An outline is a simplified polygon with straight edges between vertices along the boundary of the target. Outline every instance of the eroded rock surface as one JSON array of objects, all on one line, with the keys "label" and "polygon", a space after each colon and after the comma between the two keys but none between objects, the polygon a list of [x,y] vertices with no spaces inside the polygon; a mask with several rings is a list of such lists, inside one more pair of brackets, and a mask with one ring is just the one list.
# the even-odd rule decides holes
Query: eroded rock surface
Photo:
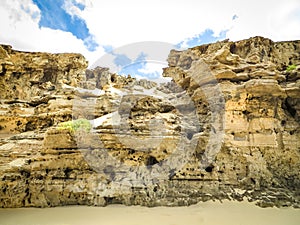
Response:
[{"label": "eroded rock surface", "polygon": [[[125,77],[110,73],[108,69],[100,67],[86,71],[87,63],[82,55],[76,54],[29,53],[16,51],[9,46],[0,46],[0,98],[1,102],[0,119],[0,207],[41,207],[80,204],[102,206],[118,202],[127,205],[168,206],[187,205],[212,199],[224,199],[257,201],[259,206],[300,206],[300,41],[275,42],[259,36],[250,39],[234,42],[226,41],[205,45],[182,51],[171,50],[168,60],[169,66],[162,75],[173,78],[174,82],[159,84],[149,81]],[[92,125],[91,131],[75,131],[56,128],[60,122],[85,117]],[[295,69],[289,70],[290,65],[296,65]]]}]

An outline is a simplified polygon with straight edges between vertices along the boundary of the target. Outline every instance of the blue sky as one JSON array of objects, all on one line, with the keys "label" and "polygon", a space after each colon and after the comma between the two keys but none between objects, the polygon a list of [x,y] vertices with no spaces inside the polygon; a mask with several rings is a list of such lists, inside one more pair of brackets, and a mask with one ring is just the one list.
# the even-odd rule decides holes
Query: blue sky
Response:
[{"label": "blue sky", "polygon": [[[89,51],[95,51],[98,46],[98,44],[93,40],[93,36],[90,32],[85,21],[77,15],[72,13],[68,11],[68,6],[65,0],[53,0],[49,1],[41,0],[33,0],[33,3],[39,8],[41,16],[39,22],[39,27],[45,27],[56,30],[59,30],[72,33],[75,37],[83,41],[85,45]],[[76,9],[83,11],[86,6],[73,0],[69,2],[72,6],[78,8]]]},{"label": "blue sky", "polygon": [[[93,36],[90,32],[84,19],[83,19],[77,15],[72,13],[72,11],[68,11],[68,6],[72,5],[74,7],[81,11],[84,11],[85,5],[75,0],[68,1],[62,0],[54,0],[50,1],[40,0],[32,0],[35,5],[39,8],[40,12],[39,27],[45,27],[56,30],[60,30],[71,33],[77,38],[83,41],[86,48],[90,51],[95,51],[99,44],[95,41]],[[222,31],[218,36],[215,36],[214,31],[210,29],[206,29],[203,33],[197,34],[192,37],[188,37],[180,42],[174,45],[174,48],[180,49],[183,48],[188,48],[203,44],[210,43],[227,38],[226,37],[226,30]],[[145,65],[145,56],[142,60],[139,58],[133,60],[128,58],[125,54],[116,54],[115,62],[117,66],[122,65],[124,67],[121,72],[122,74],[131,73],[131,74],[135,72],[135,70],[143,68]],[[113,53],[113,48],[111,45],[103,46],[105,52],[109,53]],[[156,77],[157,73],[150,75]],[[233,15],[233,20],[238,16]],[[139,73],[143,76],[145,74]]]},{"label": "blue sky", "polygon": [[[136,56],[130,58],[126,53],[128,52],[124,51],[120,54],[115,53],[112,47],[105,47],[107,54],[111,54],[113,56],[112,60],[115,65],[120,68],[117,72],[123,75],[127,75],[129,74],[135,77],[144,77],[150,79],[158,79],[161,75],[163,67],[167,67],[165,63],[152,60],[148,58],[148,54],[141,48],[141,52]],[[207,28],[205,31],[192,37],[187,38],[180,42],[171,46],[170,50],[173,49],[177,49],[179,50],[193,47],[204,44],[215,42],[220,40],[224,40],[226,37],[226,30],[222,31],[217,35],[214,34],[213,30]],[[165,54],[164,58],[167,58],[167,54]],[[153,67],[149,71],[149,67]],[[101,63],[97,64],[101,66]]]},{"label": "blue sky", "polygon": [[215,36],[214,31],[210,29],[206,29],[205,31],[192,37],[186,39],[175,45],[178,49],[183,48],[188,48],[193,47],[204,44],[216,42],[217,41],[226,39],[226,34],[228,30],[224,30],[220,32],[217,36]]},{"label": "blue sky", "polygon": [[30,51],[65,52],[75,52],[82,53],[92,65],[103,56],[107,54],[111,56],[111,60],[119,69],[120,74],[135,73],[140,76],[157,77],[161,72],[161,67],[149,64],[148,50],[141,48],[139,52],[133,55],[128,54],[128,51],[116,51],[123,46],[139,42],[156,41],[168,43],[174,48],[183,49],[228,38],[234,41],[258,35],[268,37],[275,41],[279,41],[295,39],[300,39],[300,23],[300,0],[281,1],[267,0],[262,1],[258,0],[229,0],[225,1],[221,0],[164,0],[141,1],[135,0],[111,0],[107,1],[91,0],[2,0],[0,6],[0,29],[5,32],[0,32],[0,43],[12,45],[16,49]]},{"label": "blue sky", "polygon": [[[147,60],[147,54],[143,52],[142,52],[134,59],[130,59],[125,55],[124,54],[120,55],[116,55],[116,57],[113,61],[117,64],[116,65],[121,67],[119,74],[126,75],[130,74],[131,75],[135,77],[143,77],[151,79],[158,79],[161,75],[161,71],[147,71],[146,68],[148,63],[149,65],[149,60]],[[161,64],[159,64],[163,67],[165,65]],[[123,60],[121,59],[126,59],[127,60]]]},{"label": "blue sky", "polygon": [[[60,30],[72,33],[75,37],[83,41],[85,45],[89,51],[95,51],[99,44],[93,40],[93,36],[90,32],[84,19],[80,18],[78,15],[74,14],[68,10],[68,5],[65,3],[67,2],[81,11],[85,10],[85,5],[74,0],[69,1],[61,0],[53,0],[49,1],[41,0],[32,0],[35,5],[39,8],[41,16],[39,20],[39,27],[46,27],[51,29]],[[218,36],[215,36],[214,31],[210,29],[206,29],[205,31],[190,38],[187,38],[179,43],[175,44],[175,48],[187,48],[192,47],[203,44],[210,43],[227,38],[226,37],[226,30],[222,31]],[[132,63],[130,59],[130,62],[128,62],[129,58],[124,55],[118,55],[118,58],[116,58],[116,63],[120,60],[127,60],[127,62]],[[103,46],[104,50],[109,53],[113,51],[113,47],[109,45]],[[232,15],[233,19],[237,19],[237,15]],[[23,10],[27,10],[23,8]]]}]

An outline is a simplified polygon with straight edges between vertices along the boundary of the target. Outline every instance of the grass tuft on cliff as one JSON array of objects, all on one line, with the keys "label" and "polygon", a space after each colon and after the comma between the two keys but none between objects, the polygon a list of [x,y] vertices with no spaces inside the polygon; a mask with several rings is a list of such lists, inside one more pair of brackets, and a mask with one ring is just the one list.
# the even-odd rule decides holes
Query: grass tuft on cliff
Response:
[{"label": "grass tuft on cliff", "polygon": [[82,131],[89,132],[92,128],[92,126],[88,119],[78,119],[76,120],[74,120],[60,123],[57,127],[58,130],[69,130],[70,132],[74,132],[82,130]]},{"label": "grass tuft on cliff", "polygon": [[286,70],[288,72],[292,71],[296,69],[296,65],[289,65]]}]

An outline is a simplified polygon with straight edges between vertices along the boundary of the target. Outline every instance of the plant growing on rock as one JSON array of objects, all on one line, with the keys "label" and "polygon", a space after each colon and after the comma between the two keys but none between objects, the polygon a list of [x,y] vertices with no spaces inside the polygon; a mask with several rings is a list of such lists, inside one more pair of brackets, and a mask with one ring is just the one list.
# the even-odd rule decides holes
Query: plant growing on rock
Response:
[{"label": "plant growing on rock", "polygon": [[59,130],[69,130],[71,132],[81,131],[90,132],[90,131],[92,128],[92,126],[89,120],[85,119],[76,119],[78,120],[74,120],[60,123],[57,128]]},{"label": "plant growing on rock", "polygon": [[292,71],[296,69],[296,65],[292,64],[294,65],[289,65],[286,70],[288,72]]}]

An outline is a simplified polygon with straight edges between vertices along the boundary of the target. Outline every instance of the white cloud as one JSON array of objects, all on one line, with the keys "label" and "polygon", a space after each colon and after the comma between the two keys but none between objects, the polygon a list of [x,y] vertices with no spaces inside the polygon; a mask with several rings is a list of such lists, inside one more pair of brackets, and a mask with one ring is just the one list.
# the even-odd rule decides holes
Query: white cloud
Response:
[{"label": "white cloud", "polygon": [[[38,13],[38,9],[35,5],[31,4],[31,0],[24,0],[20,1],[16,0],[2,0],[1,4],[1,8],[3,9],[7,12],[9,21],[10,22],[10,26],[14,26],[16,22],[18,22],[22,20],[24,16],[24,13],[20,12],[20,9],[22,9],[27,12],[27,14],[31,15],[33,17],[36,13],[38,14],[34,17],[36,18],[40,15]],[[1,14],[1,18],[3,18],[5,16]],[[1,20],[1,24],[2,23],[5,21]]]},{"label": "white cloud", "polygon": [[[70,15],[73,17],[74,16],[80,17],[81,18],[82,11],[76,6],[74,4],[72,0],[65,0],[64,4],[63,5],[64,10]],[[84,3],[80,2],[79,3],[83,4]],[[75,1],[77,2],[79,1]]]},{"label": "white cloud", "polygon": [[271,39],[275,41],[278,41],[294,39],[300,39],[300,29],[298,29],[300,26],[300,17],[297,18],[290,15],[297,10],[299,16],[300,14],[300,2],[296,0],[282,1],[271,1],[267,0],[265,1],[260,1],[260,3],[250,2],[244,3],[244,6],[240,8],[238,14],[237,12],[238,18],[234,22],[233,28],[227,33],[228,37],[233,40],[237,40],[247,38],[253,36],[263,36]]},{"label": "white cloud", "polygon": [[144,67],[140,69],[138,69],[138,72],[145,74],[162,74],[162,68],[167,67],[167,63],[157,62],[146,62]]},{"label": "white cloud", "polygon": [[[148,2],[131,0],[125,1],[112,0],[107,2],[99,1],[93,1],[93,7],[89,7],[84,11],[82,15],[85,19],[91,31],[100,43],[113,45],[115,48],[132,42],[149,40],[170,42],[174,44],[200,33],[210,27],[217,35],[220,31],[232,28],[227,35],[229,38],[235,40],[252,36],[261,35],[276,40],[294,37],[298,37],[300,33],[300,29],[295,28],[289,32],[284,29],[276,29],[272,28],[282,17],[285,24],[298,24],[300,19],[289,17],[291,10],[283,10],[287,5],[291,5],[291,8],[295,8],[300,5],[300,2],[296,0],[285,1],[273,0],[253,0],[249,1],[231,0],[224,1],[222,0],[198,1],[194,0],[175,1],[169,1],[153,0]],[[233,23],[232,19],[235,14],[238,18]]]},{"label": "white cloud", "polygon": [[277,40],[283,40],[300,39],[300,3],[295,1],[292,1],[288,2],[277,9],[277,13],[276,15],[272,14],[269,15],[268,22],[268,31],[273,34],[274,34],[274,39]]},{"label": "white cloud", "polygon": [[[216,35],[223,30],[230,29],[227,33],[227,38],[234,40],[248,38],[252,36],[261,35],[272,39],[276,41],[281,40],[300,39],[300,0],[283,1],[277,0],[253,0],[249,1],[233,0],[211,0],[207,1],[191,0],[157,0],[147,1],[129,0],[125,1],[119,0],[102,1],[92,0],[74,0],[83,4],[87,7],[82,11],[75,7],[70,7],[69,12],[77,15],[84,19],[90,31],[95,37],[96,42],[102,46],[107,45],[118,47],[136,42],[147,41],[160,41],[175,44],[201,33],[206,29],[212,29]],[[91,64],[104,54],[104,49],[100,47],[94,52],[89,52],[83,42],[70,33],[38,27],[39,9],[29,0],[1,0],[0,11],[0,42],[10,44],[16,49],[31,51],[70,52],[79,52],[86,56]],[[232,21],[233,15],[237,15],[236,19]]]},{"label": "white cloud", "polygon": [[88,7],[92,7],[93,3],[92,5],[92,0],[76,0],[74,1]]},{"label": "white cloud", "polygon": [[[66,32],[58,30],[54,30],[47,28],[39,28],[38,24],[38,20],[32,18],[32,15],[36,14],[38,9],[30,0],[21,0],[17,1],[11,0],[13,1],[5,1],[0,7],[0,22],[1,20],[0,28],[2,31],[0,34],[0,43],[12,45],[14,49],[29,51],[43,51],[55,53],[60,52],[71,52],[82,53],[90,62],[94,62],[99,56],[104,54],[104,50],[101,48],[94,52],[88,51],[84,45],[84,42],[78,39],[69,32]],[[23,4],[34,13],[29,14],[24,10],[20,9],[22,4]]]},{"label": "white cloud", "polygon": [[106,44],[110,44],[116,47],[139,41],[162,41],[174,44],[179,42],[184,39],[199,33],[210,27],[218,33],[226,27],[228,22],[229,24],[233,15],[233,9],[222,14],[217,9],[213,4],[204,4],[200,1],[186,0],[188,1],[165,1],[155,0],[146,2],[144,1],[108,1],[108,2],[96,1],[93,2],[93,8],[87,8],[83,14],[91,31],[97,37],[99,42]]}]

